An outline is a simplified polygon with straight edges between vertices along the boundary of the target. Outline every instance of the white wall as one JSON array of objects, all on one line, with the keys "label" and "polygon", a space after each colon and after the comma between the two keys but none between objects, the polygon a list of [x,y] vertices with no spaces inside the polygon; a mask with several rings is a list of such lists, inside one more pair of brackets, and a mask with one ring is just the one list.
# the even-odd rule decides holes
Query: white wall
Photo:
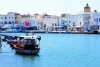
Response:
[{"label": "white wall", "polygon": [[15,16],[13,15],[0,15],[0,23],[2,23],[4,24],[6,21],[8,25],[10,22],[16,23],[15,22]]}]

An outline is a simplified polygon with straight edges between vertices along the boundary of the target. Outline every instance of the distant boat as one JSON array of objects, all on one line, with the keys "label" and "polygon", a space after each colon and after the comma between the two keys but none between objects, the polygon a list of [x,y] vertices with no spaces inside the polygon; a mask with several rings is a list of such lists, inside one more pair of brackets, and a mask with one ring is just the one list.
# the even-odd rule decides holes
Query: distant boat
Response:
[{"label": "distant boat", "polygon": [[99,31],[97,30],[93,30],[88,33],[92,34],[99,34]]}]

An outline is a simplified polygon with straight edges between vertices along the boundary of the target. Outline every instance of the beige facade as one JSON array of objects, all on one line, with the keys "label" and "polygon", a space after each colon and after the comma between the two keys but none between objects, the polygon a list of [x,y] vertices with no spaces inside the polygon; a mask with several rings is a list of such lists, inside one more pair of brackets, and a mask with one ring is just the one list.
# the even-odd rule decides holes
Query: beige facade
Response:
[{"label": "beige facade", "polygon": [[15,14],[15,24],[16,24],[20,23],[21,19],[21,18],[20,14]]}]

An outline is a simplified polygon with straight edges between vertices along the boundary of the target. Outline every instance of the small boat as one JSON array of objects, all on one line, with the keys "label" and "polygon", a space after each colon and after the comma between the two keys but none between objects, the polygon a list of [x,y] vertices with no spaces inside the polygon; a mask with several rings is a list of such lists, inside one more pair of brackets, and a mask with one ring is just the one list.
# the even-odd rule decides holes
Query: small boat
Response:
[{"label": "small boat", "polygon": [[[41,37],[39,36],[21,36],[22,40],[20,41],[14,42],[11,44],[15,50],[17,52],[15,53],[22,54],[37,54],[39,52],[40,48],[40,43]],[[19,36],[19,38],[20,38],[20,37]]]},{"label": "small boat", "polygon": [[7,35],[0,35],[3,36],[2,41],[5,42],[7,41],[8,37]]},{"label": "small boat", "polygon": [[93,33],[94,34],[99,34],[99,31],[98,30],[94,30]]},{"label": "small boat", "polygon": [[7,41],[6,39],[7,44],[11,44],[12,42],[17,41],[17,36],[8,36]]},{"label": "small boat", "polygon": [[97,30],[91,30],[87,33],[92,34],[99,34],[99,31]]}]

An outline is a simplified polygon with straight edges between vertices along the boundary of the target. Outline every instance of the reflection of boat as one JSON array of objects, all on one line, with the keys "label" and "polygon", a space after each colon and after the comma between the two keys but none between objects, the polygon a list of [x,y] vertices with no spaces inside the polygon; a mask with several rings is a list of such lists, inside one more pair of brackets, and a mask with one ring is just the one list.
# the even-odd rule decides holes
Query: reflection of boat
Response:
[{"label": "reflection of boat", "polygon": [[40,48],[40,43],[41,37],[39,36],[20,36],[24,39],[23,40],[16,42],[14,42],[10,45],[14,46],[12,47],[15,48],[16,53],[23,54],[37,54],[39,52]]}]

